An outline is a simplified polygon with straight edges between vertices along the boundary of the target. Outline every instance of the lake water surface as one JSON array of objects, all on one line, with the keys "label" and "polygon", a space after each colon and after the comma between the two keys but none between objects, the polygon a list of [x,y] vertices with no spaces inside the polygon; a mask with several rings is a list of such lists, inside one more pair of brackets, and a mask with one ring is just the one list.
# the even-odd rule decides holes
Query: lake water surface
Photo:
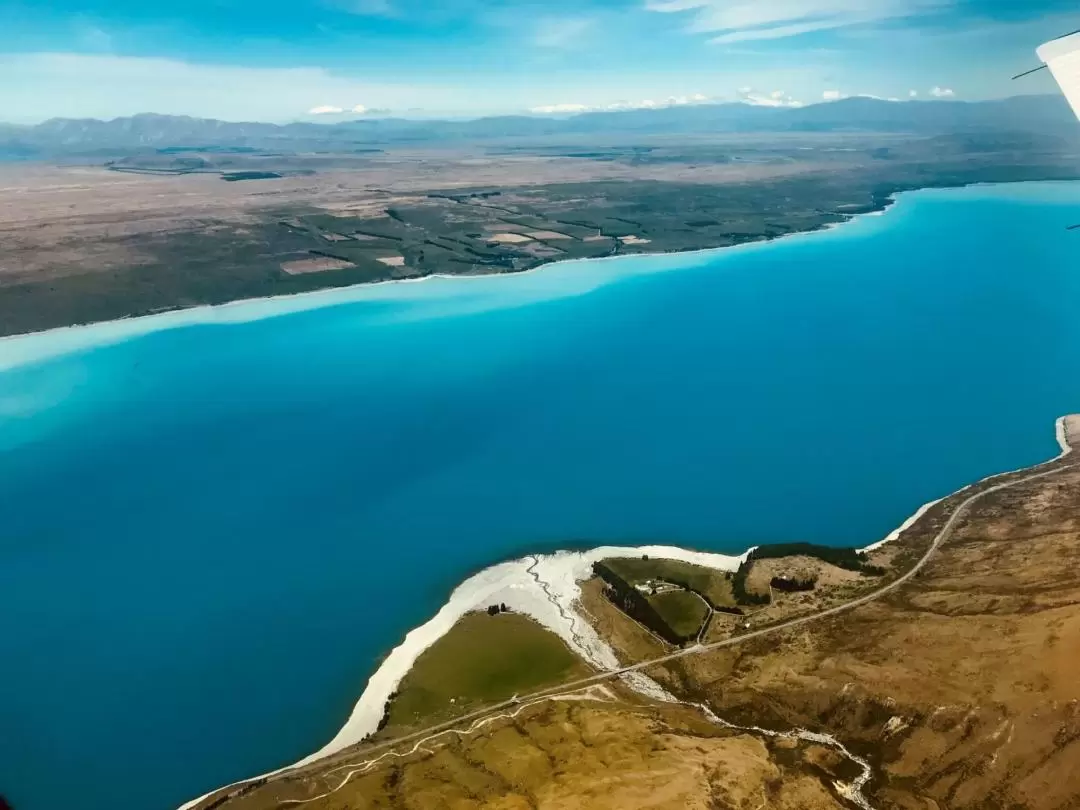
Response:
[{"label": "lake water surface", "polygon": [[387,285],[302,299],[307,310],[245,320],[292,304],[246,304],[202,317],[165,316],[156,332],[140,322],[0,341],[0,790],[18,810],[156,810],[307,755],[333,737],[383,653],[437,610],[455,585],[479,567],[532,551],[571,546],[659,541],[730,553],[760,542],[796,540],[863,545],[881,538],[921,504],[986,475],[1054,456],[1053,419],[1080,408],[1080,236],[1063,228],[1080,220],[1080,186],[1034,184],[906,194],[884,217],[866,217],[833,231],[716,253],[565,264],[518,276]]}]

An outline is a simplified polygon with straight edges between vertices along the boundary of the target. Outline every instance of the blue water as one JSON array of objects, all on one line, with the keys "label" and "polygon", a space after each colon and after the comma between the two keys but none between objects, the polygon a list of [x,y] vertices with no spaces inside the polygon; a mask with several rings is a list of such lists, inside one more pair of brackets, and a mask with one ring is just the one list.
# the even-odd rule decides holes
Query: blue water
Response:
[{"label": "blue water", "polygon": [[[154,810],[309,754],[335,734],[381,655],[438,608],[455,585],[478,567],[529,551],[569,545],[660,540],[723,552],[783,539],[862,545],[881,538],[919,505],[989,473],[1035,463],[1056,453],[1053,419],[1080,406],[1080,237],[1063,229],[1080,217],[1080,186],[1047,184],[904,195],[892,211],[832,231],[718,254],[559,265],[531,275],[371,287],[352,302],[248,322],[183,326],[21,364],[0,372],[0,789],[18,810]],[[46,335],[0,343],[0,363],[50,345]]]}]

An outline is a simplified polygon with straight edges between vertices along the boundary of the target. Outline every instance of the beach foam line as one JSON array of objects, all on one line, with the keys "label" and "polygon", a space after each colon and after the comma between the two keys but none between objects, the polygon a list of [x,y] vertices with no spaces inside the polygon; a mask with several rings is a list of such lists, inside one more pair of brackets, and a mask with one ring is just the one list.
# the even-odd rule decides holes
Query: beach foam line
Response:
[{"label": "beach foam line", "polygon": [[902,533],[908,529],[924,516],[929,509],[942,502],[945,498],[940,498],[924,504],[914,513],[910,516],[898,527],[891,532],[883,539],[861,549],[862,552],[871,552],[898,539]]},{"label": "beach foam line", "polygon": [[[178,810],[187,810],[220,790],[309,764],[357,743],[377,730],[391,696],[422,653],[438,641],[468,612],[486,609],[489,605],[504,603],[514,611],[527,615],[556,634],[575,652],[598,669],[613,670],[621,666],[614,652],[578,611],[579,583],[591,577],[593,563],[608,558],[629,558],[647,555],[652,558],[678,560],[725,571],[735,571],[749,552],[736,556],[694,551],[675,547],[650,545],[638,547],[603,546],[582,552],[561,552],[532,556],[491,566],[467,579],[453,591],[449,600],[432,619],[408,633],[402,643],[393,649],[369,680],[345,725],[325,746],[294,764],[221,787],[183,804]],[[637,678],[632,685],[656,699],[672,699],[647,678]]]}]

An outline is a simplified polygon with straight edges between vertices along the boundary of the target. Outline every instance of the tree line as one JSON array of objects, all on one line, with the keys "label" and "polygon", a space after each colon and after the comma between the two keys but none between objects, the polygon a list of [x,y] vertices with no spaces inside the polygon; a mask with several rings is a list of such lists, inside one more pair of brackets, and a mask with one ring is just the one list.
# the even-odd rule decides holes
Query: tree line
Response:
[{"label": "tree line", "polygon": [[642,593],[600,560],[593,564],[593,573],[606,583],[605,594],[609,600],[625,613],[673,645],[680,645],[696,637],[696,633],[689,635],[679,634],[670,626]]},{"label": "tree line", "polygon": [[843,569],[857,572],[870,576],[883,576],[886,572],[883,567],[871,565],[867,553],[852,547],[833,547],[803,542],[794,542],[758,546],[747,555],[747,562],[760,559],[772,559],[793,556],[809,556]]}]

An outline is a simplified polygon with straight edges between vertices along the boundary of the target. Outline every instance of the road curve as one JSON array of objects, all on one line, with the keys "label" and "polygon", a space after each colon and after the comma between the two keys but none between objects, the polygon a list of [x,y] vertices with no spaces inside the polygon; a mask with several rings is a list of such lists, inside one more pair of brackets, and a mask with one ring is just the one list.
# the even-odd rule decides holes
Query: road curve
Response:
[{"label": "road curve", "polygon": [[[922,557],[904,574],[880,588],[854,600],[808,615],[795,618],[751,632],[713,643],[696,645],[670,654],[596,676],[584,682],[596,682],[602,679],[640,670],[688,656],[738,644],[782,630],[788,629],[847,611],[876,600],[900,587],[918,574],[947,539],[973,503],[988,495],[1080,466],[1080,464],[1069,464],[991,486],[972,495],[958,505]],[[544,693],[536,693],[529,698]]]}]

